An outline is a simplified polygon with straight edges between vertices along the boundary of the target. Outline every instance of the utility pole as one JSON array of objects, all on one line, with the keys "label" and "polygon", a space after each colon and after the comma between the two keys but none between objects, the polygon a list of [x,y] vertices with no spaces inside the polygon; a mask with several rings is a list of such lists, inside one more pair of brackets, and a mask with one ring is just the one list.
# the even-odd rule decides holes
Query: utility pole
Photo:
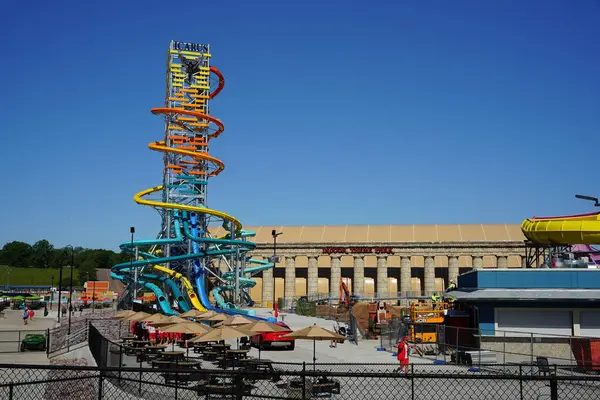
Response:
[{"label": "utility pole", "polygon": [[277,232],[276,230],[272,230],[273,244],[273,255],[271,261],[274,265],[273,266],[273,309],[275,309],[276,301],[276,287],[275,282],[276,284],[275,268],[276,264],[280,261],[276,254],[277,237],[283,233],[281,232]]}]

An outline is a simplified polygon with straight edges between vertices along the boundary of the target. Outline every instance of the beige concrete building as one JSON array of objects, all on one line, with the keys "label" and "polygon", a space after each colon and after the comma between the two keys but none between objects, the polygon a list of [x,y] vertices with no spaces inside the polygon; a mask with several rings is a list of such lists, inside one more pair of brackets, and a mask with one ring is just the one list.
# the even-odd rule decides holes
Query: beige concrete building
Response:
[{"label": "beige concrete building", "polygon": [[330,295],[339,297],[339,279],[343,279],[351,292],[366,297],[384,297],[425,295],[444,290],[449,280],[471,269],[486,268],[522,268],[525,255],[524,238],[519,225],[498,224],[494,225],[473,224],[469,225],[355,225],[333,226],[269,226],[243,227],[257,233],[254,240],[258,246],[251,254],[252,258],[267,259],[273,255],[273,243],[272,230],[282,233],[277,237],[276,254],[281,257],[275,268],[252,277],[258,284],[250,291],[253,299],[264,304],[276,298],[284,298],[287,302],[298,296]]}]

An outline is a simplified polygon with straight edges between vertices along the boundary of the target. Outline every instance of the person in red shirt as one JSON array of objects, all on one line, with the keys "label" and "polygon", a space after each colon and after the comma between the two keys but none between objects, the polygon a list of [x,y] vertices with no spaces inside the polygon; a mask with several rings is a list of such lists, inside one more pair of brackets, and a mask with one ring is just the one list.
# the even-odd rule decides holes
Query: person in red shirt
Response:
[{"label": "person in red shirt", "polygon": [[398,344],[397,353],[397,358],[400,364],[400,371],[404,371],[405,374],[408,374],[409,359],[408,352],[409,346],[408,341],[408,337],[404,336]]}]

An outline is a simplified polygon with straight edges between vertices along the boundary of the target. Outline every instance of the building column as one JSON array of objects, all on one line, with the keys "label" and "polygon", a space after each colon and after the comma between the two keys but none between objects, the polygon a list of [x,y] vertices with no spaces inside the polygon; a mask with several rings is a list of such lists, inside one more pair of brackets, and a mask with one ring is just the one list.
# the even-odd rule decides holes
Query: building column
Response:
[{"label": "building column", "polygon": [[411,290],[411,260],[410,256],[401,256],[400,261],[400,291],[403,296],[407,296]]},{"label": "building column", "polygon": [[472,256],[472,267],[474,270],[478,270],[483,268],[483,258],[480,256]]},{"label": "building column", "polygon": [[330,296],[335,298],[339,298],[339,284],[341,277],[341,256],[337,255],[333,255],[329,257],[331,261],[330,270]]},{"label": "building column", "polygon": [[521,260],[521,268],[527,268],[527,260],[526,256],[520,256]]},{"label": "building column", "polygon": [[383,256],[379,255],[381,256],[377,256],[377,284],[376,291],[379,296],[386,296],[389,291],[388,281],[387,260],[387,256]]},{"label": "building column", "polygon": [[274,289],[274,267],[262,271],[262,307],[266,307],[267,302],[273,303]]},{"label": "building column", "polygon": [[496,257],[497,261],[497,268],[507,268],[507,257],[505,256],[498,256]]},{"label": "building column", "polygon": [[364,256],[355,256],[354,259],[353,277],[352,286],[352,291],[354,294],[362,296],[364,292]]},{"label": "building column", "polygon": [[314,256],[308,256],[307,284],[307,292],[308,296],[314,295],[318,295],[318,257]]},{"label": "building column", "polygon": [[448,277],[449,281],[454,280],[458,285],[457,278],[459,274],[459,260],[458,256],[448,256]]},{"label": "building column", "polygon": [[435,290],[435,264],[433,256],[425,256],[424,261],[424,296],[430,296]]},{"label": "building column", "polygon": [[285,309],[290,307],[295,296],[296,280],[295,260],[295,256],[285,256],[285,270],[284,291]]}]

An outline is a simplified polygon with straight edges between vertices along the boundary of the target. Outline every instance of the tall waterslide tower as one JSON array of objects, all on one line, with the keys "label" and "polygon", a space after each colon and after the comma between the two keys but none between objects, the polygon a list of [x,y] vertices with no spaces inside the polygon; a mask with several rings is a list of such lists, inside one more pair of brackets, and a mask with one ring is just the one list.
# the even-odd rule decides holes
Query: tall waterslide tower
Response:
[{"label": "tall waterslide tower", "polygon": [[[126,283],[126,292],[121,301],[128,304],[141,288],[153,291],[163,312],[170,314],[187,311],[193,308],[203,311],[210,309],[232,313],[254,314],[253,310],[241,307],[254,305],[248,291],[256,284],[251,276],[274,266],[269,262],[247,258],[247,252],[256,246],[249,240],[256,232],[242,230],[242,224],[235,217],[207,206],[207,190],[209,178],[216,176],[224,169],[224,162],[208,154],[210,142],[224,132],[224,124],[210,114],[209,102],[219,94],[224,86],[224,77],[218,69],[210,65],[210,45],[171,41],[167,56],[167,68],[165,106],[151,109],[152,113],[165,118],[165,132],[162,140],[149,143],[149,149],[162,153],[164,163],[162,185],[141,191],[133,196],[136,203],[153,207],[161,215],[161,228],[156,239],[132,241],[121,244],[122,249],[132,254],[132,261],[113,266],[111,276]],[[209,298],[208,289],[212,293],[215,306]]]}]

